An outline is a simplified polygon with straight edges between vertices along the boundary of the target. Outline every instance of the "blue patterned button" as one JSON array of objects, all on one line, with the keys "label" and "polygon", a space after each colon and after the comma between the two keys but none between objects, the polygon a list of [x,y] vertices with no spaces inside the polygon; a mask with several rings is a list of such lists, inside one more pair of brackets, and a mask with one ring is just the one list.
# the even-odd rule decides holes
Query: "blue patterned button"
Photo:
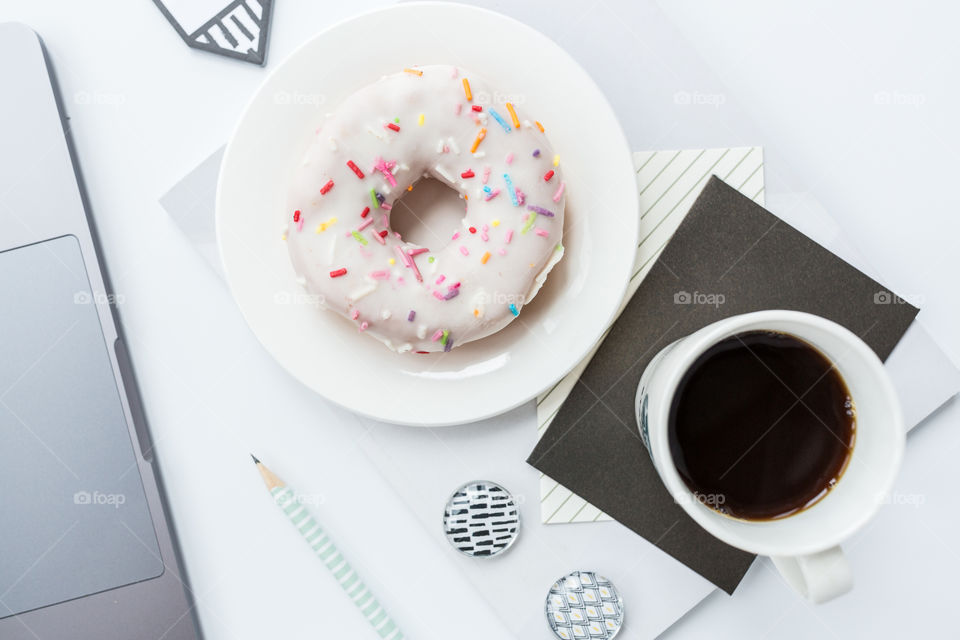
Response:
[{"label": "blue patterned button", "polygon": [[583,571],[575,571],[556,581],[551,587],[545,603],[545,611],[548,623],[556,636],[562,640],[612,640],[618,633],[623,623],[623,601],[617,589],[608,579],[593,572]]}]

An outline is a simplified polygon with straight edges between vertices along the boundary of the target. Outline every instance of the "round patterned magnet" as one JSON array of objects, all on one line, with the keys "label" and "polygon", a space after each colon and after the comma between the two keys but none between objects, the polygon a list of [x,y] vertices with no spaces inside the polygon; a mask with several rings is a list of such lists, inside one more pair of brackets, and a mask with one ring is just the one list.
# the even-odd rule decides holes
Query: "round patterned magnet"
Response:
[{"label": "round patterned magnet", "polygon": [[456,490],[446,504],[443,521],[445,534],[451,545],[463,554],[473,557],[491,557],[501,553],[511,546],[517,537],[519,528],[519,509],[514,497],[501,485],[488,481],[475,481],[466,484]]},{"label": "round patterned magnet", "polygon": [[555,635],[562,640],[612,640],[618,633],[623,623],[623,601],[617,589],[608,579],[593,572],[575,571],[556,581],[551,587],[545,603],[545,611],[548,622]]}]

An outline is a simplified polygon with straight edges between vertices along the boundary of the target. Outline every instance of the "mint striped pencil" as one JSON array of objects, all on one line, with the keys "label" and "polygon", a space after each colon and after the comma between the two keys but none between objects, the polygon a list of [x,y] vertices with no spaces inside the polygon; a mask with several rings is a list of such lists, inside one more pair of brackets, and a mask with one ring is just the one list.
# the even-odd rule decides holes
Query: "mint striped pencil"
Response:
[{"label": "mint striped pencil", "polygon": [[251,455],[261,475],[275,502],[283,511],[321,560],[331,572],[345,592],[383,640],[403,640],[404,636],[397,625],[369,590],[327,534],[314,519],[297,497],[293,490],[289,487],[255,457]]}]

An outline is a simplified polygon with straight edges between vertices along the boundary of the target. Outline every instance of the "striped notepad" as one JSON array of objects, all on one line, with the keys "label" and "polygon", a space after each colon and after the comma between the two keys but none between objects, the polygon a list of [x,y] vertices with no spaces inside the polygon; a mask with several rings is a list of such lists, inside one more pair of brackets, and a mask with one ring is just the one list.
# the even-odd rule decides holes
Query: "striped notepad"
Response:
[{"label": "striped notepad", "polygon": [[273,0],[153,0],[187,44],[192,47],[261,65],[265,63],[270,20]]},{"label": "striped notepad", "polygon": [[[636,152],[634,157],[639,191],[640,236],[633,273],[617,317],[622,311],[689,210],[709,177],[714,174],[760,205],[764,204],[763,155],[761,147],[670,151]],[[551,478],[541,473],[540,483],[541,521],[550,524],[589,522],[611,520],[607,515]],[[605,336],[606,332],[591,352],[566,376],[537,400],[538,437],[543,435]]]}]

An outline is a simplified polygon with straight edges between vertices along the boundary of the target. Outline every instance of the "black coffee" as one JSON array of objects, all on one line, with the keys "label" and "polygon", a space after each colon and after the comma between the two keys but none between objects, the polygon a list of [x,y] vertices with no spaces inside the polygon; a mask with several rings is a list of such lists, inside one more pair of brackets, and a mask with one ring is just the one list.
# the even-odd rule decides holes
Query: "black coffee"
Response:
[{"label": "black coffee", "polygon": [[855,408],[843,379],[825,356],[806,342],[784,333],[752,330],[723,340],[701,355],[684,375],[675,394],[669,417],[669,441],[674,464],[688,487],[704,503],[727,515],[748,520],[768,520],[792,515],[822,498],[835,484],[845,469],[855,438]]}]

